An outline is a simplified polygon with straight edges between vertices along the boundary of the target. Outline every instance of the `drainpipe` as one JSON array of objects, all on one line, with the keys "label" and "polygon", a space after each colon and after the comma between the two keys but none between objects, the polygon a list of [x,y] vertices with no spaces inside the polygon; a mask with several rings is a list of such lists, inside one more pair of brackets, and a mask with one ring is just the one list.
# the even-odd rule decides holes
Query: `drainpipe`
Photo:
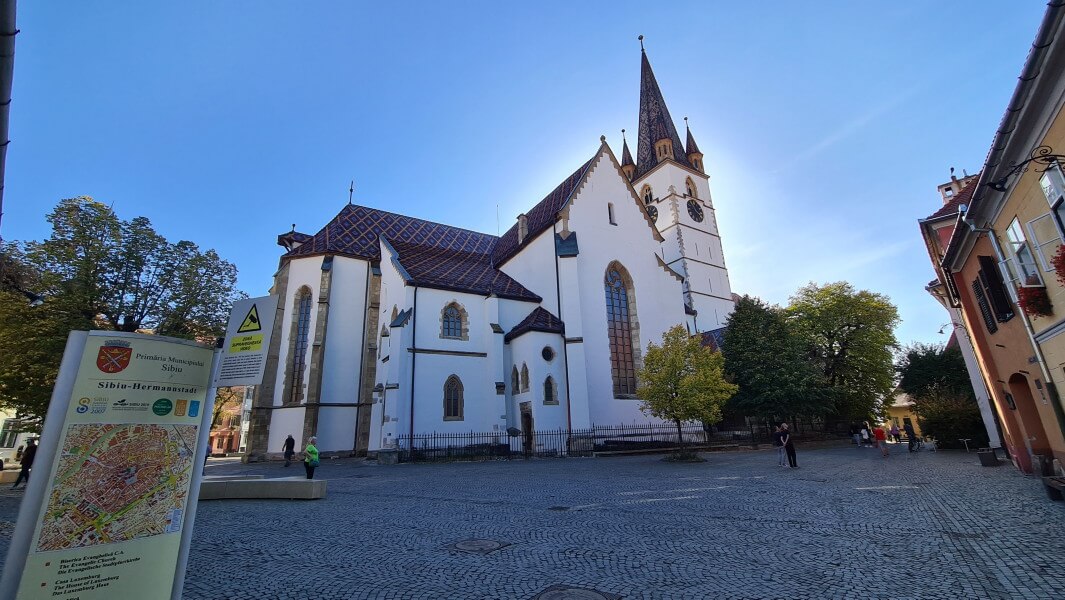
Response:
[{"label": "drainpipe", "polygon": [[413,450],[414,422],[415,394],[415,372],[417,352],[416,324],[417,306],[417,293],[419,288],[415,285],[414,292],[414,297],[411,317],[412,321],[412,356],[411,373],[410,396],[410,428],[409,426],[411,450]]}]

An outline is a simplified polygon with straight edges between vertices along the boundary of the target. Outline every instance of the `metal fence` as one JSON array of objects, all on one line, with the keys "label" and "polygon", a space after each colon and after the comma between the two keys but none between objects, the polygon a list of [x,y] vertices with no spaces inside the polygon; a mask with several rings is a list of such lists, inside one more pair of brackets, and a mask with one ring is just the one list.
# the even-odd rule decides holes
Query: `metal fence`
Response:
[{"label": "metal fence", "polygon": [[[536,430],[510,435],[505,431],[490,432],[436,433],[399,436],[397,440],[398,457],[401,462],[471,460],[505,460],[538,457],[572,457],[591,456],[597,453],[616,453],[673,449],[678,448],[678,431],[675,425],[646,423],[608,426],[595,426],[585,429]],[[681,426],[681,436],[685,447],[705,450],[771,443],[774,423],[742,418],[707,426],[697,423],[686,423]],[[788,421],[795,438],[803,440],[831,438],[846,434],[846,430],[817,419],[793,419]]]}]

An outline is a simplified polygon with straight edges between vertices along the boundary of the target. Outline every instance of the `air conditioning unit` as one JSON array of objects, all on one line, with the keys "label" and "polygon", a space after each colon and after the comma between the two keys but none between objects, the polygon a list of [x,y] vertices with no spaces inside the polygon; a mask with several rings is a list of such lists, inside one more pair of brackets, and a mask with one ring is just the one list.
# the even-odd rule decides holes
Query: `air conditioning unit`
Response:
[{"label": "air conditioning unit", "polygon": [[1055,162],[1044,172],[1040,179],[1042,189],[1050,207],[1055,208],[1059,206],[1065,198],[1065,177],[1062,172],[1060,165]]}]

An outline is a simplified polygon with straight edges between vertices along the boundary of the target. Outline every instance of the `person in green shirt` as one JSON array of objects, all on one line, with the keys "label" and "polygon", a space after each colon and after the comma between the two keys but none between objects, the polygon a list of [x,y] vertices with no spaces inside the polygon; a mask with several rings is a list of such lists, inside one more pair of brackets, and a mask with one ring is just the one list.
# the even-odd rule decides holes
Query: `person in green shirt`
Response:
[{"label": "person in green shirt", "polygon": [[313,436],[308,439],[308,444],[304,451],[304,462],[307,479],[313,479],[314,470],[319,464],[319,451],[316,446],[317,438]]}]

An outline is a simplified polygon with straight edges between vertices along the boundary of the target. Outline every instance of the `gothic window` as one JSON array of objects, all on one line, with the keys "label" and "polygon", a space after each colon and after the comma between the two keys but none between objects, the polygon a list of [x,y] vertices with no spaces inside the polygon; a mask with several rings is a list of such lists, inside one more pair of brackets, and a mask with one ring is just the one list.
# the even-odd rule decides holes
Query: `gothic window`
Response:
[{"label": "gothic window", "polygon": [[687,195],[692,198],[697,198],[696,187],[692,179],[691,178],[687,178],[685,183],[686,187]]},{"label": "gothic window", "polygon": [[457,304],[451,303],[444,308],[442,318],[442,327],[441,336],[446,338],[463,339],[463,317],[462,312]]},{"label": "gothic window", "polygon": [[455,375],[451,375],[446,381],[444,387],[444,420],[448,421],[463,420],[464,407],[463,390],[463,386],[461,380]]},{"label": "gothic window", "polygon": [[521,392],[529,392],[529,372],[526,364],[524,362],[521,371]]},{"label": "gothic window", "polygon": [[645,203],[646,204],[650,204],[653,200],[653,191],[649,185],[644,185],[641,191],[641,195]]},{"label": "gothic window", "polygon": [[613,262],[607,269],[605,280],[605,292],[612,378],[615,396],[632,394],[636,393],[636,375],[633,333],[635,322],[628,273],[619,265]]},{"label": "gothic window", "polygon": [[557,392],[555,388],[555,383],[552,377],[548,376],[544,382],[544,404],[549,405],[558,404]]},{"label": "gothic window", "polygon": [[612,203],[608,203],[608,220],[611,225],[617,225],[615,217],[614,209],[614,205]]},{"label": "gothic window", "polygon": [[303,397],[304,374],[308,343],[312,296],[310,289],[303,286],[297,293],[295,304],[295,331],[290,342],[289,379],[291,383],[289,397],[291,402],[299,402]]},{"label": "gothic window", "polygon": [[512,366],[511,381],[512,394],[517,394],[521,392],[519,377],[519,373],[516,366]]}]

